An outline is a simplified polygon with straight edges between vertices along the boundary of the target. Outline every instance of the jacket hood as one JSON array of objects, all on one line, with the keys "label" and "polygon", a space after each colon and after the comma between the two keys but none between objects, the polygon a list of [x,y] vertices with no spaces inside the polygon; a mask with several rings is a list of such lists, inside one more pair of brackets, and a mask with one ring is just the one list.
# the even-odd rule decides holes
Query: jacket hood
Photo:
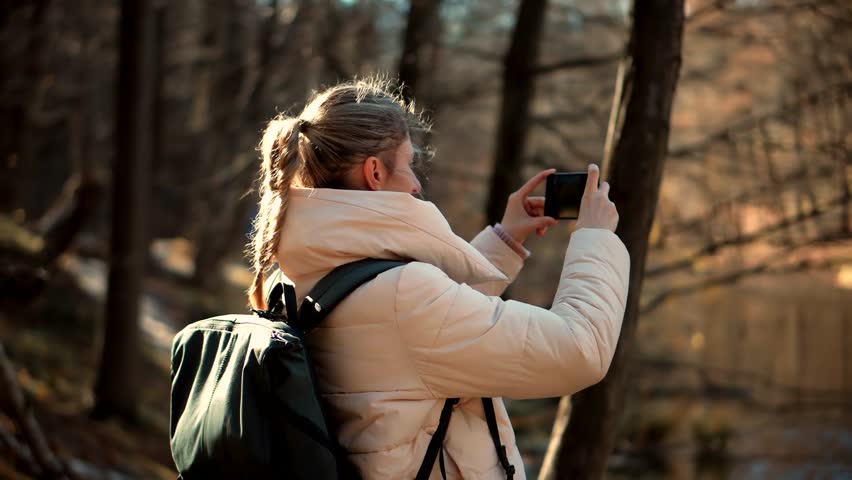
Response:
[{"label": "jacket hood", "polygon": [[[301,296],[306,293],[300,286],[300,280],[311,284],[337,266],[366,258],[409,260],[433,264],[458,283],[477,283],[491,281],[507,281],[506,276],[465,240],[455,235],[445,218],[433,203],[418,199],[407,193],[379,191],[291,188],[288,206],[277,252],[277,260],[282,273],[294,282]],[[308,288],[313,285],[301,285]]]}]

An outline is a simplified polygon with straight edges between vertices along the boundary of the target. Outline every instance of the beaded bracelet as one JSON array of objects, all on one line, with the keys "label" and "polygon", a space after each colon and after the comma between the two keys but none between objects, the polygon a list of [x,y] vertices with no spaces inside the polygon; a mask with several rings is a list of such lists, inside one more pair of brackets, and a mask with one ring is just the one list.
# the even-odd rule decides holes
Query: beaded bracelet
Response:
[{"label": "beaded bracelet", "polygon": [[531,254],[531,252],[525,248],[522,244],[513,238],[503,227],[499,222],[493,228],[494,232],[514,251],[523,259],[528,258]]}]

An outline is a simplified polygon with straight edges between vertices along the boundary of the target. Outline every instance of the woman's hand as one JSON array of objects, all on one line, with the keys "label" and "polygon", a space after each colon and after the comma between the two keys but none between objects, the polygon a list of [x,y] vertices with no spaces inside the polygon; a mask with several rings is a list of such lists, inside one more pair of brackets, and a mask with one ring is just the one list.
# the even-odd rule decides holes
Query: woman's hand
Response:
[{"label": "woman's hand", "polygon": [[598,188],[598,181],[600,174],[598,167],[594,164],[590,164],[588,170],[588,177],[584,194],[582,199],[576,224],[576,229],[585,228],[595,228],[606,229],[614,232],[620,219],[614,203],[609,200],[608,195],[610,188],[609,182],[602,182]]},{"label": "woman's hand", "polygon": [[556,171],[555,169],[548,169],[537,174],[518,190],[509,196],[507,206],[501,224],[504,230],[512,236],[518,243],[523,243],[529,235],[535,232],[540,236],[544,234],[548,228],[556,224],[556,219],[543,216],[545,199],[541,197],[528,197],[548,176]]}]

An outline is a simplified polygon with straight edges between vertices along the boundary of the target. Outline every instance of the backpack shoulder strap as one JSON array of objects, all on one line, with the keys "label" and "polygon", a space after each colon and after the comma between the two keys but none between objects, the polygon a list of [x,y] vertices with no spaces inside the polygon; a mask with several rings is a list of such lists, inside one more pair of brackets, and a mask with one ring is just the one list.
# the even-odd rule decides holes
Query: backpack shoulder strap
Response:
[{"label": "backpack shoulder strap", "polygon": [[516,471],[514,466],[509,462],[506,448],[501,442],[492,398],[482,398],[483,409],[491,438],[497,453],[498,459],[506,474],[508,480],[512,480]]},{"label": "backpack shoulder strap", "polygon": [[447,479],[443,459],[443,442],[447,432],[449,423],[454,406],[459,403],[459,398],[446,399],[440,415],[439,422],[428,445],[425,457],[416,475],[415,480],[428,480],[434,467],[436,458],[441,454],[440,459],[440,468],[443,479]]},{"label": "backpack shoulder strap", "polygon": [[370,259],[366,259],[339,266],[320,280],[308,294],[301,304],[294,327],[298,328],[303,334],[307,334],[314,328],[348,295],[360,286],[387,270],[404,265],[408,262],[401,261]]}]

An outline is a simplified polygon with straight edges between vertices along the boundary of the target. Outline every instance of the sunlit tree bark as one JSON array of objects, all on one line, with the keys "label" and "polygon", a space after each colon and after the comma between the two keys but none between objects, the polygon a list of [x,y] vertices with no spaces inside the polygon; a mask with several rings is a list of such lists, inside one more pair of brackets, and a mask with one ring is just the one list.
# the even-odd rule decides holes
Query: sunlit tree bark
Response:
[{"label": "sunlit tree bark", "polygon": [[649,236],[657,203],[668,146],[671,110],[680,69],[684,14],[682,1],[649,0],[635,3],[629,52],[630,60],[623,126],[613,153],[609,179],[611,186],[610,197],[619,208],[621,221],[616,232],[626,245],[631,255],[630,285],[624,322],[616,353],[606,378],[602,382],[572,396],[570,409],[559,409],[563,415],[570,415],[569,422],[557,418],[555,435],[562,439],[549,465],[545,465],[542,477],[549,479],[564,478],[598,479],[604,476],[608,459],[614,444],[631,370],[628,360],[634,345],[640,305],[639,301]]}]

